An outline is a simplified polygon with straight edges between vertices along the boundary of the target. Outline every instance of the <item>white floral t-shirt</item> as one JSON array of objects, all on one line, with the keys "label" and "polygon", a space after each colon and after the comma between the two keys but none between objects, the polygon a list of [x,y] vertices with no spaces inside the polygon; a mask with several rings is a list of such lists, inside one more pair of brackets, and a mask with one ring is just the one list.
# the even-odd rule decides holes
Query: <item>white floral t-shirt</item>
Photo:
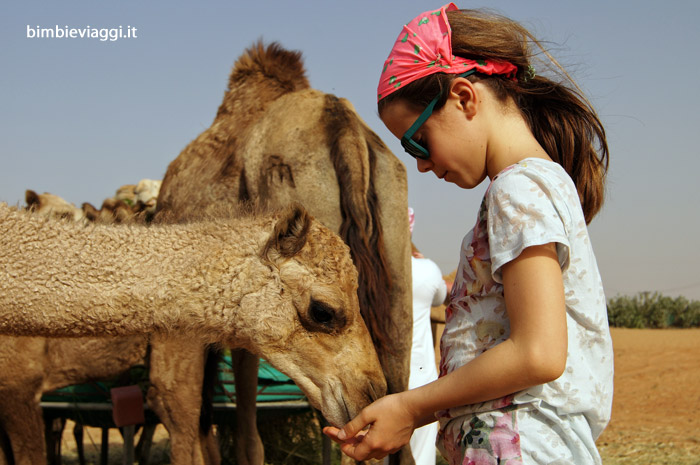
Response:
[{"label": "white floral t-shirt", "polygon": [[494,401],[452,408],[438,413],[441,426],[439,445],[451,463],[577,463],[601,463],[594,442],[609,421],[612,401],[613,360],[612,345],[608,326],[605,295],[576,189],[571,179],[561,166],[551,161],[529,158],[505,169],[493,179],[484,197],[475,227],[464,238],[450,303],[446,310],[446,325],[441,341],[440,376],[453,371],[508,338],[510,333],[503,292],[501,268],[529,246],[555,243],[563,276],[567,317],[568,341],[567,363],[563,375],[555,381],[534,387]]}]

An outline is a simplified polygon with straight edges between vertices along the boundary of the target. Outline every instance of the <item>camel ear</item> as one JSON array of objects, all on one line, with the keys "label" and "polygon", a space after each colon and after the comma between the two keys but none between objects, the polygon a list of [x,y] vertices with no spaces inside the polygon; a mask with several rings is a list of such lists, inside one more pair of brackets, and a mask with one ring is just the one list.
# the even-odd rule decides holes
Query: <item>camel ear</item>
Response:
[{"label": "camel ear", "polygon": [[96,221],[99,217],[99,210],[98,210],[91,204],[87,202],[86,202],[82,204],[81,208],[83,211],[87,219],[92,222]]},{"label": "camel ear", "polygon": [[303,247],[306,243],[307,237],[311,222],[311,218],[305,209],[300,204],[295,203],[284,212],[279,218],[271,236],[264,248],[262,255],[271,261],[276,257],[289,258],[297,254]]},{"label": "camel ear", "polygon": [[39,196],[35,191],[31,190],[26,190],[25,195],[25,200],[27,205],[27,209],[31,209],[34,207],[39,207],[40,205],[40,200]]}]

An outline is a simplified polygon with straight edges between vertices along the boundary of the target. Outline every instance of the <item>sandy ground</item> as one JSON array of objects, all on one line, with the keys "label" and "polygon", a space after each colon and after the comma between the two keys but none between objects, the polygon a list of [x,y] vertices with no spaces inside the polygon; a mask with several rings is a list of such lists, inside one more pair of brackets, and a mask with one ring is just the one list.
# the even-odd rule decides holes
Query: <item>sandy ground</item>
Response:
[{"label": "sandy ground", "polygon": [[[611,423],[597,442],[606,465],[626,465],[630,464],[655,465],[700,465],[700,416],[695,412],[700,412],[700,329],[674,330],[648,330],[612,329],[615,355],[615,392]],[[91,439],[86,438],[86,449],[90,463],[99,463],[99,430],[89,432]],[[155,456],[151,463],[162,464],[168,463],[161,450],[168,443],[166,434],[160,426],[156,436]],[[71,431],[72,427],[68,426],[64,435],[64,464],[76,463]],[[120,440],[117,432],[112,429],[110,463],[120,463]]]},{"label": "sandy ground", "polygon": [[700,329],[658,330],[614,329],[612,331],[615,356],[615,390],[611,423],[597,442],[606,464],[700,464],[700,359]]}]

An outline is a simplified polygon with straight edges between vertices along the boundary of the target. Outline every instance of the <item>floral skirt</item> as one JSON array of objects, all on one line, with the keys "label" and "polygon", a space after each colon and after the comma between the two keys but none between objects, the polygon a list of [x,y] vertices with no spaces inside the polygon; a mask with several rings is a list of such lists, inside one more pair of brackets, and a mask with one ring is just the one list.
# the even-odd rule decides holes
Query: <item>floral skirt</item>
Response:
[{"label": "floral skirt", "polygon": [[476,413],[451,419],[447,422],[443,419],[438,437],[438,448],[450,465],[533,465],[537,464],[566,465],[598,465],[602,463],[590,430],[588,423],[583,415],[567,415],[560,417],[547,407],[537,406],[512,405],[496,410]]}]

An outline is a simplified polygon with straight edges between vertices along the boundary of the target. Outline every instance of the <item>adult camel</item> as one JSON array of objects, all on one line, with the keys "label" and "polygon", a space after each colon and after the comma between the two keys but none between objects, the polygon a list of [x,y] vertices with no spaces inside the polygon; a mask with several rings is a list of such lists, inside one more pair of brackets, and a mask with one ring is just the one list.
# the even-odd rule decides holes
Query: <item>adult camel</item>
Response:
[{"label": "adult camel", "polygon": [[[362,314],[369,329],[387,380],[388,392],[399,392],[406,388],[408,378],[412,317],[409,227],[407,213],[407,185],[405,167],[359,117],[349,101],[309,88],[300,53],[286,50],[274,43],[267,46],[257,43],[243,53],[234,65],[225,94],[212,125],[191,142],[169,166],[163,180],[157,204],[156,221],[178,221],[198,214],[213,204],[249,202],[279,206],[295,201],[302,203],[312,215],[343,238],[350,248],[360,281],[358,292]],[[263,464],[263,451],[255,424],[255,397],[257,358],[238,352],[234,369],[237,382],[239,435],[238,464]],[[171,353],[192,354],[191,366],[202,367],[201,348],[173,348]],[[413,464],[410,451],[406,448],[391,458],[391,463]],[[161,398],[171,397],[166,403],[177,405],[179,392],[171,388],[169,393],[159,392]],[[169,421],[187,423],[175,417],[185,413],[171,410]],[[162,419],[169,412],[159,412]]]}]

